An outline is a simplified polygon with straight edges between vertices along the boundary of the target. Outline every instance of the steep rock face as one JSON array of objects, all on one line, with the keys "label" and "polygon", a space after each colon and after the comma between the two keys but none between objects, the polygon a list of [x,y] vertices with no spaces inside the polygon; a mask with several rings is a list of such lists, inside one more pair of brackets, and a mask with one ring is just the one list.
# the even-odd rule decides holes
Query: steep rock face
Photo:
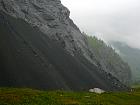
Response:
[{"label": "steep rock face", "polygon": [[76,53],[83,53],[87,59],[91,60],[89,56],[90,55],[91,55],[90,51],[89,51],[85,41],[85,38],[81,33],[77,27],[69,17],[70,12],[69,11],[68,9],[61,4],[60,0],[20,0],[0,0],[0,9],[7,13],[8,14],[17,18],[21,18],[28,22],[29,23],[34,27],[38,27],[42,32],[48,35],[48,37],[49,37],[55,41],[58,41],[62,46],[64,48],[72,55],[73,55]]},{"label": "steep rock face", "polygon": [[17,19],[3,13],[0,13],[0,86],[9,87],[9,86],[16,87],[23,87],[43,89],[49,89],[53,90],[55,89],[70,90],[74,90],[79,91],[84,90],[88,91],[89,89],[97,87],[106,90],[106,91],[127,90],[128,88],[111,75],[105,72],[96,66],[92,64],[80,54],[74,56],[74,57],[61,47],[61,44],[58,43],[51,40],[48,36],[44,34],[36,28],[31,26],[24,21],[20,19]]},{"label": "steep rock face", "polygon": [[[69,17],[70,12],[69,11],[68,9],[61,4],[60,0],[0,0],[0,10],[9,15],[17,19],[21,19],[25,21],[30,24],[33,28],[38,29],[39,29],[39,31],[43,32],[45,37],[47,37],[51,40],[58,44],[72,56],[76,56],[74,57],[78,56],[76,55],[85,56],[82,58],[86,58],[92,66],[98,68],[100,68],[100,66],[99,62],[95,59],[95,55],[92,52],[88,46],[86,37],[82,34],[78,28]],[[83,63],[86,63],[85,60],[81,59],[81,57],[78,57],[78,61],[79,60],[83,61]],[[100,72],[104,72],[102,67],[100,71]],[[96,68],[91,68],[91,69],[94,73],[94,69]]]}]

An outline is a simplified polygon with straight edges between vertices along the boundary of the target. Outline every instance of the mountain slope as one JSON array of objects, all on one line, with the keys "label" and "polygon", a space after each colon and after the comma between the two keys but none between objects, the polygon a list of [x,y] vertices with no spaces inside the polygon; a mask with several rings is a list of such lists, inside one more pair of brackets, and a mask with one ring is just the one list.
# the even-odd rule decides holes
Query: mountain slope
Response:
[{"label": "mountain slope", "polygon": [[[16,0],[0,0],[1,20],[0,36],[1,60],[1,85],[5,85],[14,86],[42,88],[53,89],[79,90],[86,90],[90,88],[97,87],[102,88],[106,90],[120,90],[127,89],[119,80],[112,76],[110,72],[106,72],[100,65],[100,62],[96,59],[94,54],[88,45],[87,38],[82,34],[78,28],[69,17],[70,13],[68,9],[61,4],[60,0],[26,0],[22,1]],[[126,73],[129,75],[129,72]]]},{"label": "mountain slope", "polygon": [[23,21],[24,20],[14,18],[3,13],[1,13],[0,16],[0,21],[1,19],[0,26],[0,58],[1,56],[0,63],[1,70],[0,77],[0,86],[28,87],[43,89],[53,89],[76,90],[87,90],[94,87],[98,87],[107,90],[119,90],[128,89],[123,85],[115,78],[101,70],[94,65],[87,61],[83,56],[78,54],[78,55],[74,57],[67,53],[58,43],[51,40],[47,36],[40,32],[37,28],[33,28],[28,24]]},{"label": "mountain slope", "polygon": [[[37,28],[52,40],[55,42],[56,42],[61,45],[59,46],[61,47],[69,53],[70,55],[75,56],[78,54],[83,56],[91,63],[99,68],[100,68],[100,64],[99,66],[100,61],[97,60],[93,51],[91,51],[88,45],[88,42],[86,37],[82,34],[78,28],[69,17],[70,13],[70,12],[67,8],[62,5],[60,0],[25,0],[21,1],[17,0],[0,0],[0,10],[9,15],[13,17],[22,19],[28,23],[33,27]],[[127,75],[130,75],[129,71],[124,73]],[[105,70],[109,73],[113,73],[109,70]],[[127,76],[123,81],[125,80],[127,81],[128,80]],[[122,81],[119,77],[118,79]],[[114,71],[117,72],[117,71],[118,70]]]},{"label": "mountain slope", "polygon": [[132,76],[133,82],[139,82],[140,84],[140,65],[139,67],[140,63],[140,50],[135,48],[130,47],[124,43],[118,42],[110,42],[113,47],[118,50],[119,50],[120,53],[119,53],[122,58],[127,62],[129,62],[127,63],[131,66],[132,72]]},{"label": "mountain slope", "polygon": [[122,82],[125,84],[128,84],[126,85],[130,84],[131,80],[131,70],[128,64],[124,62],[120,56],[118,55],[114,49],[106,44],[101,40],[100,40],[94,36],[93,37],[91,36],[87,36],[89,44],[89,45],[91,48],[96,57],[96,58],[99,62],[102,67],[106,72],[110,72],[111,74],[117,78]]}]

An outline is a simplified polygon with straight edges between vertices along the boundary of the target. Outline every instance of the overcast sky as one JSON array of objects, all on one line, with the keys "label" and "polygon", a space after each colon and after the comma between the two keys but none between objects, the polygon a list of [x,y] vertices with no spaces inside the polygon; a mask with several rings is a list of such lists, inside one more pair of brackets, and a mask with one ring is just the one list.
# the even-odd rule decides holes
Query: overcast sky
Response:
[{"label": "overcast sky", "polygon": [[68,7],[71,12],[71,14],[70,16],[76,24],[80,27],[81,31],[83,31],[89,34],[89,35],[93,35],[96,33],[101,33],[97,36],[107,41],[113,40],[118,41],[122,41],[128,44],[129,46],[137,48],[140,48],[140,0],[61,0],[63,5],[64,4],[67,8]]}]

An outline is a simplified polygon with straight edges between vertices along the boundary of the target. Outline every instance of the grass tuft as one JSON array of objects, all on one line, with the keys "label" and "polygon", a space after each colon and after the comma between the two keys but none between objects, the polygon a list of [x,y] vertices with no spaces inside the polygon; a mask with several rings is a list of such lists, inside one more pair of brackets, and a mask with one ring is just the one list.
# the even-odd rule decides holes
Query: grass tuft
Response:
[{"label": "grass tuft", "polygon": [[28,89],[9,88],[0,88],[0,105],[140,105],[140,88],[138,89],[136,89],[132,92],[107,92],[102,94],[98,94],[86,92],[75,92],[57,91],[43,91]]}]

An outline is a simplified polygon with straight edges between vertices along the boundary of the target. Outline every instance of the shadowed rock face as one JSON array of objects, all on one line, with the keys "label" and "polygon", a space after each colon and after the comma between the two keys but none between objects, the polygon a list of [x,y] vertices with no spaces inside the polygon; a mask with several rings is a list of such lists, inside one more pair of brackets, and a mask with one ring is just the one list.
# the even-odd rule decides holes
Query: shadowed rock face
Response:
[{"label": "shadowed rock face", "polygon": [[31,87],[45,89],[58,89],[83,90],[83,89],[87,90],[91,88],[97,87],[101,88],[105,90],[122,90],[127,88],[123,85],[115,78],[110,75],[110,73],[106,73],[99,65],[93,54],[88,46],[86,37],[82,34],[78,28],[69,17],[70,13],[68,9],[61,4],[60,0],[0,0],[1,19],[0,24],[0,50],[1,74],[0,78],[1,82],[1,86],[12,86]]},{"label": "shadowed rock face", "polygon": [[[99,62],[96,58],[96,56],[91,50],[87,43],[87,40],[85,36],[81,34],[80,30],[78,28],[69,17],[70,12],[69,11],[68,9],[61,4],[60,0],[0,0],[0,10],[1,10],[7,14],[8,14],[16,18],[19,18],[24,20],[32,26],[37,28],[46,35],[52,40],[56,42],[60,43],[61,47],[65,49],[70,54],[73,56],[78,53],[81,54],[93,64],[97,66],[100,66],[100,60]],[[125,81],[123,82],[126,83],[130,77],[126,77],[126,79],[124,78],[117,78],[121,81]],[[104,68],[108,73],[114,74],[113,70],[111,70]],[[124,73],[128,73],[125,75],[127,76],[131,75],[129,71],[121,69],[123,70],[120,71],[127,71]],[[115,75],[113,76],[117,77],[119,76],[117,75]],[[118,72],[116,69],[115,72]],[[119,77],[122,77],[121,74]]]},{"label": "shadowed rock face", "polygon": [[127,90],[127,88],[123,85],[115,78],[101,70],[87,60],[86,60],[84,56],[79,54],[74,57],[68,53],[62,48],[60,44],[51,40],[50,39],[47,35],[45,35],[36,28],[31,27],[31,26],[22,20],[20,19],[16,19],[2,13],[0,15],[0,51],[0,86],[28,87],[43,89],[50,89],[79,90],[87,90],[94,87],[98,87],[103,89],[106,90]]},{"label": "shadowed rock face", "polygon": [[[61,4],[60,0],[0,0],[0,10],[1,10],[7,14],[8,14],[16,18],[18,18],[22,19],[28,23],[33,27],[35,27],[37,28],[52,40],[59,43],[63,49],[64,49],[70,54],[74,57],[77,53],[81,54],[93,64],[97,66],[100,66],[100,61],[97,60],[95,56],[96,56],[91,50],[88,45],[86,37],[82,34],[78,28],[69,17],[70,12],[69,11],[68,9]],[[114,70],[105,70],[109,73],[113,74],[115,72],[111,72]],[[125,77],[123,80],[121,78],[117,78],[121,81],[125,81]],[[130,77],[126,77],[126,82],[127,80]],[[130,75],[129,72],[128,70],[128,75]],[[117,76],[116,76],[114,77],[119,77]]]}]

